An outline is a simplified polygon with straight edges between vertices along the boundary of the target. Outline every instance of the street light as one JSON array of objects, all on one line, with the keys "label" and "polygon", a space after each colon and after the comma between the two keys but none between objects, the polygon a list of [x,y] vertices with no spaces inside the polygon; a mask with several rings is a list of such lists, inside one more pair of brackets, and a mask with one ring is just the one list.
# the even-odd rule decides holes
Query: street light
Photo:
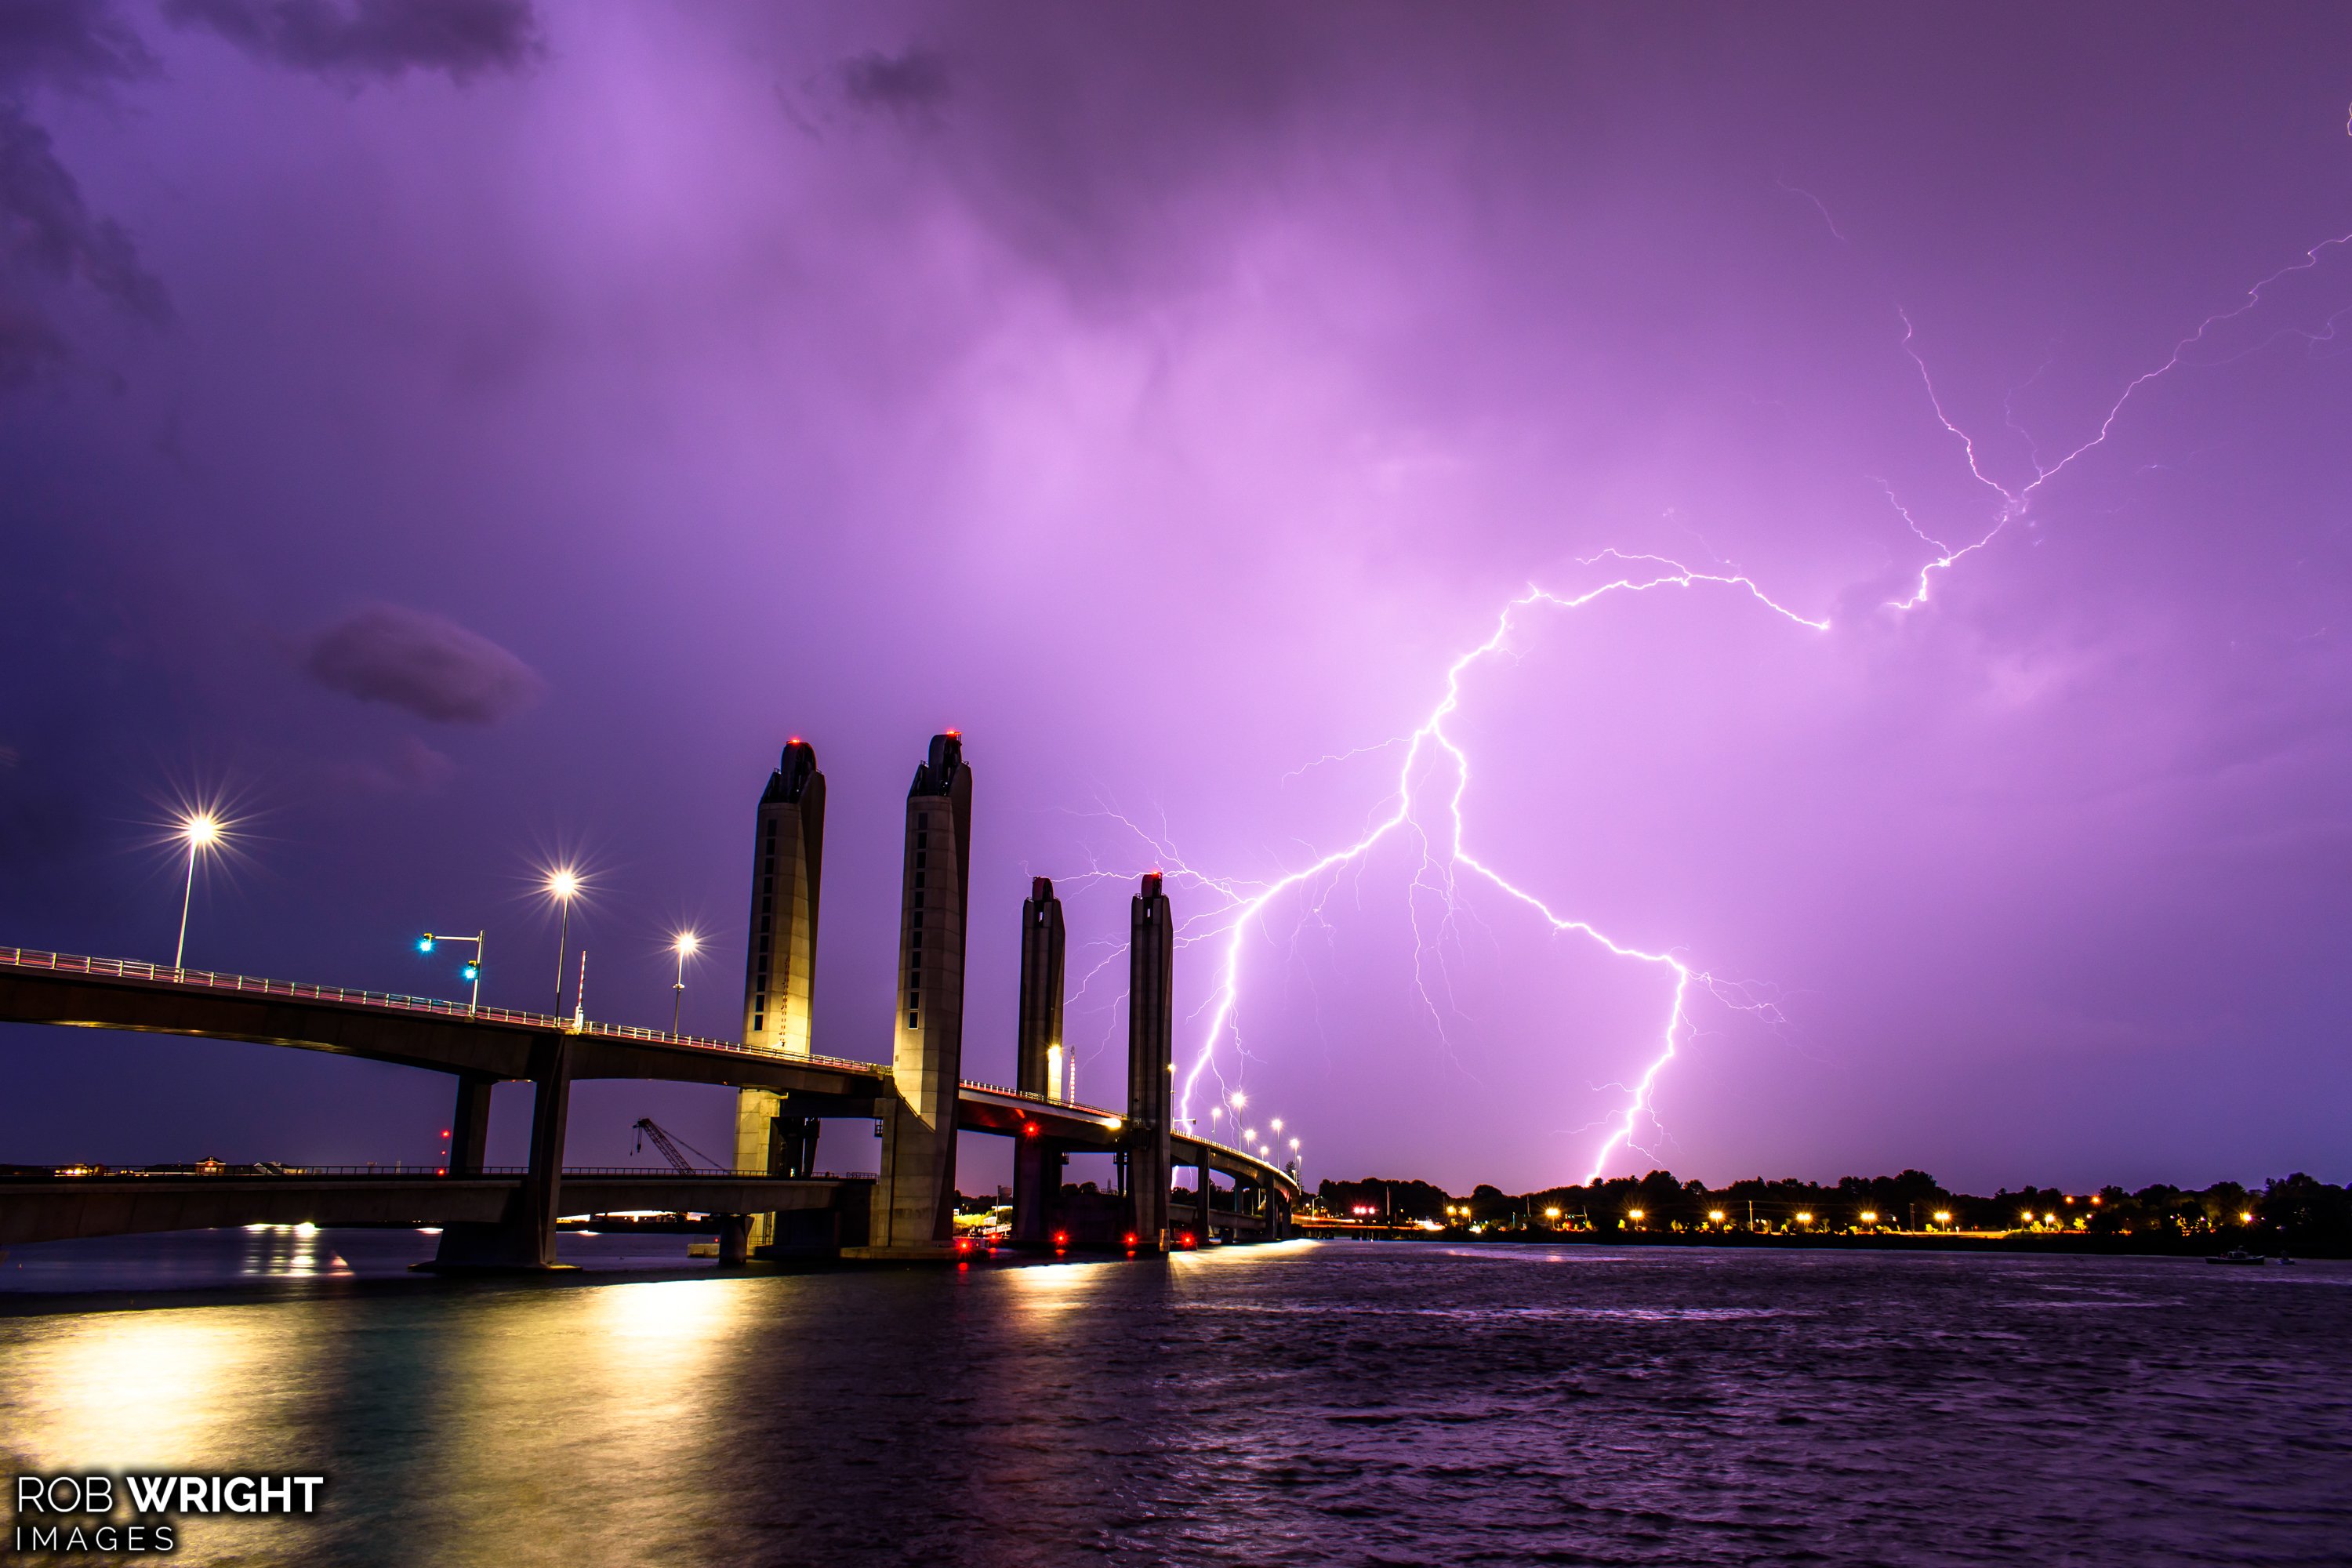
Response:
[{"label": "street light", "polygon": [[1247,1101],[1246,1096],[1243,1091],[1236,1089],[1229,1098],[1229,1103],[1236,1110],[1245,1108]]},{"label": "street light", "polygon": [[685,961],[698,951],[699,943],[698,934],[691,931],[677,933],[673,944],[677,959],[677,974],[674,995],[673,1024],[673,1038],[679,1038],[679,1015],[684,989],[683,968]]},{"label": "street light", "polygon": [[580,879],[575,871],[566,866],[549,871],[544,885],[544,891],[559,902],[561,915],[554,1006],[555,1016],[561,1020],[565,966],[568,946],[568,922],[571,901],[580,889]]},{"label": "street light", "polygon": [[175,979],[183,974],[185,940],[195,867],[200,853],[215,847],[222,837],[223,824],[208,811],[198,811],[185,817],[179,829],[190,847],[182,918],[174,962]]},{"label": "street light", "polygon": [[1937,1224],[1948,1226],[1952,1221],[1952,1212],[1945,1209],[1934,1212],[1933,1218]]},{"label": "street light", "polygon": [[1796,1222],[1801,1225],[1809,1225],[1812,1223],[1814,1215],[1809,1211],[1799,1211],[1795,1216]]},{"label": "street light", "polygon": [[420,936],[417,945],[419,952],[431,953],[438,942],[470,942],[475,950],[473,957],[461,966],[461,977],[471,983],[472,992],[467,1013],[470,1016],[478,1011],[479,983],[486,946],[486,931],[472,938],[440,936],[429,931]]},{"label": "street light", "polygon": [[1725,1211],[1717,1209],[1709,1211],[1707,1216],[1710,1223],[1719,1225],[1725,1222],[1727,1216]]}]

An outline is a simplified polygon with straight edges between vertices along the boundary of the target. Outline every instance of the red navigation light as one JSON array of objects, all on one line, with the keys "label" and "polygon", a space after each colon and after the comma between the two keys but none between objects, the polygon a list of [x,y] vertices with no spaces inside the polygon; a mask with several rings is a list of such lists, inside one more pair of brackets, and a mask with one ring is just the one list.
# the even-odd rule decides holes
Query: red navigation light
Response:
[{"label": "red navigation light", "polygon": [[1068,1244],[1069,1238],[1067,1231],[1057,1230],[1054,1233],[1053,1241],[1054,1245],[1057,1249],[1066,1248]]},{"label": "red navigation light", "polygon": [[1137,1247],[1139,1241],[1139,1237],[1137,1233],[1131,1231],[1125,1234],[1125,1245],[1128,1248],[1131,1249]]},{"label": "red navigation light", "polygon": [[950,728],[944,731],[946,735],[951,738],[955,738],[960,739],[961,731],[958,729]]},{"label": "red navigation light", "polygon": [[450,1138],[451,1134],[450,1130],[443,1130],[439,1136],[445,1140]]},{"label": "red navigation light", "polygon": [[1041,1129],[1037,1123],[1024,1121],[1023,1128],[1024,1135],[1030,1138],[1034,1138],[1040,1136]]},{"label": "red navigation light", "polygon": [[970,1237],[966,1236],[960,1236],[955,1238],[955,1251],[961,1255],[971,1253],[972,1245]]},{"label": "red navigation light", "polygon": [[788,744],[798,745],[803,743],[802,736],[797,735],[793,735],[789,738]]},{"label": "red navigation light", "polygon": [[1195,1238],[1192,1233],[1185,1232],[1181,1235],[1181,1244],[1183,1247],[1191,1248],[1196,1246]]}]

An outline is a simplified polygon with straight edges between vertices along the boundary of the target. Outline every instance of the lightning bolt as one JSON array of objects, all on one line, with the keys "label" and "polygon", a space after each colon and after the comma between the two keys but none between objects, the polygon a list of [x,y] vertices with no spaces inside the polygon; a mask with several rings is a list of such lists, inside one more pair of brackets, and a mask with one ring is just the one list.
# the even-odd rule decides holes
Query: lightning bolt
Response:
[{"label": "lightning bolt", "polygon": [[[1403,746],[1393,790],[1357,839],[1267,883],[1244,883],[1195,870],[1167,839],[1113,812],[1107,812],[1153,847],[1168,874],[1221,895],[1222,905],[1186,922],[1180,942],[1216,942],[1222,948],[1198,1050],[1182,1079],[1179,1115],[1189,1120],[1203,1078],[1215,1072],[1221,1046],[1242,1054],[1238,1018],[1245,942],[1286,896],[1311,895],[1314,916],[1340,874],[1392,837],[1411,835],[1423,848],[1410,892],[1438,892],[1451,912],[1459,879],[1474,876],[1538,915],[1555,933],[1583,937],[1612,955],[1657,970],[1666,984],[1669,1002],[1655,1052],[1591,1156],[1588,1184],[1599,1179],[1618,1150],[1633,1147],[1644,1117],[1653,1120],[1655,1085],[1694,1028],[1688,1012],[1695,987],[1731,1007],[1780,1021],[1777,1007],[1669,951],[1652,951],[1617,939],[1586,920],[1563,915],[1473,851],[1463,805],[1471,783],[1471,759],[1446,729],[1463,704],[1465,679],[1475,667],[1505,652],[1524,618],[1535,612],[1574,613],[1607,596],[1677,590],[1727,592],[1801,628],[1827,635],[1832,623],[1790,609],[1742,573],[1698,571],[1668,557],[1609,550],[1579,562],[1585,567],[1610,565],[1621,574],[1585,592],[1566,596],[1535,585],[1503,606],[1491,635],[1449,665],[1438,700],[1411,733],[1318,759],[1290,773]],[[2126,382],[2088,438],[2047,464],[2026,435],[2032,479],[2012,487],[1992,475],[1974,437],[1948,413],[1926,360],[1915,345],[1916,327],[1905,310],[1900,347],[1915,366],[1934,418],[1958,445],[1969,472],[1998,502],[1990,524],[1967,543],[1956,545],[1924,528],[1884,479],[1876,481],[1913,534],[1936,553],[1921,567],[1911,595],[1886,606],[1906,613],[1927,604],[1932,582],[2027,515],[2037,493],[2110,438],[2127,407],[2144,389],[2187,363],[2216,330],[2262,306],[2267,291],[2289,275],[2315,268],[2328,251],[2352,244],[2349,232],[2321,242],[2252,286],[2238,304],[2207,317],[2157,364]],[[1415,937],[1415,988],[1443,1033],[1443,1020],[1422,965],[1432,946],[1423,934],[1417,901],[1408,897]],[[2339,310],[2318,334],[2290,328],[2216,363],[2251,353],[2280,336],[2298,332],[2314,343],[2332,338]],[[1443,795],[1442,845],[1433,845],[1423,815],[1430,795]],[[1426,772],[1438,774],[1437,788],[1427,787]]]}]

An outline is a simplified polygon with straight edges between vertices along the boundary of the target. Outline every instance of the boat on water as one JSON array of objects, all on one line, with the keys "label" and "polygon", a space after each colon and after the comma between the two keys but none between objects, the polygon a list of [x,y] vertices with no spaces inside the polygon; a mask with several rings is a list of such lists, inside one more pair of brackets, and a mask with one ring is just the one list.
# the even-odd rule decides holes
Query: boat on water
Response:
[{"label": "boat on water", "polygon": [[2267,1258],[2241,1247],[2234,1247],[2224,1253],[2209,1257],[2206,1260],[2210,1265],[2261,1266],[2267,1261]]}]

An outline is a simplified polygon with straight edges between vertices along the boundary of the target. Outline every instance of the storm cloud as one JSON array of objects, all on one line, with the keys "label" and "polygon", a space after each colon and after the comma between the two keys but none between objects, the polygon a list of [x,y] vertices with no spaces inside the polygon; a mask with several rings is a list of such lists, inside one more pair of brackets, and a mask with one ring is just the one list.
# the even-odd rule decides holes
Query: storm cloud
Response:
[{"label": "storm cloud", "polygon": [[440,616],[399,605],[363,607],[314,637],[304,656],[304,669],[323,687],[365,701],[383,703],[440,723],[492,724],[527,708],[541,695],[545,685],[535,672],[505,648]]},{"label": "storm cloud", "polygon": [[130,234],[119,224],[90,210],[75,178],[58,156],[49,132],[28,116],[23,96],[36,88],[83,91],[151,73],[154,65],[144,47],[108,7],[92,0],[35,0],[0,9],[0,386],[19,383],[68,357],[68,342],[57,312],[74,285],[86,287],[126,311],[157,324],[170,320],[170,303],[161,282],[142,266]]},{"label": "storm cloud", "polygon": [[166,0],[163,12],[173,23],[209,30],[258,58],[325,76],[392,78],[411,70],[441,71],[458,80],[480,72],[519,72],[541,50],[538,25],[529,0]]}]

